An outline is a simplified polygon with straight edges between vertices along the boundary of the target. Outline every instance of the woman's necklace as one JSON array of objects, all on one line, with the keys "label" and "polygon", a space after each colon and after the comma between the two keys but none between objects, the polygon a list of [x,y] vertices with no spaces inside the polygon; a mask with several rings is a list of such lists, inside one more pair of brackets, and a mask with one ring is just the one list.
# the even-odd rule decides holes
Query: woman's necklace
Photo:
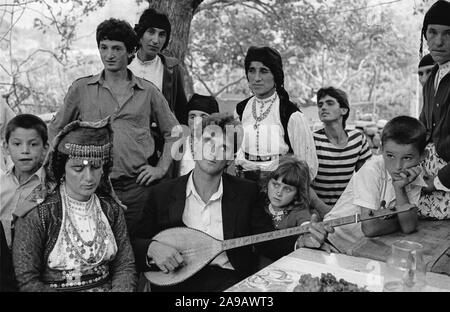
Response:
[{"label": "woman's necklace", "polygon": [[285,211],[284,210],[276,211],[273,209],[272,203],[271,205],[270,203],[268,209],[272,216],[272,219],[275,221],[281,221],[283,216],[285,213]]},{"label": "woman's necklace", "polygon": [[[275,92],[272,96],[267,99],[263,100],[261,100],[256,97],[255,96],[254,100],[252,104],[252,115],[255,120],[254,128],[256,131],[256,149],[257,155],[260,155],[259,147],[260,131],[259,125],[261,121],[268,117],[269,114],[271,110],[271,108],[277,97],[278,96]],[[256,109],[257,103],[260,109],[260,114],[261,115],[257,116]],[[267,109],[263,112],[262,113],[263,108],[267,103],[268,105]]]},{"label": "woman's necklace", "polygon": [[[276,92],[274,95],[269,98],[265,100],[261,100],[256,97],[254,99],[252,107],[252,113],[253,117],[255,120],[254,128],[255,130],[259,130],[259,126],[260,122],[266,118],[269,114],[272,106],[275,101],[276,97]],[[260,115],[258,116],[256,112],[256,109],[257,103],[260,109]],[[262,111],[263,109],[266,104],[269,104],[267,108],[263,113]]]},{"label": "woman's necklace", "polygon": [[[67,236],[67,242],[70,242],[73,247],[68,249],[75,254],[69,257],[76,257],[78,260],[87,265],[97,265],[102,261],[107,250],[106,245],[110,242],[106,238],[106,227],[104,223],[101,219],[101,211],[95,207],[95,199],[93,195],[83,208],[77,207],[79,203],[68,196],[65,189],[65,184],[61,187],[63,192],[62,196],[66,210],[67,220],[68,222],[66,228],[68,234],[72,234]],[[81,215],[81,211],[85,211],[92,217],[95,227],[93,238],[87,241],[83,239],[79,232],[79,230],[74,221],[77,213]],[[89,223],[87,214],[83,214],[87,217],[83,218]]]}]

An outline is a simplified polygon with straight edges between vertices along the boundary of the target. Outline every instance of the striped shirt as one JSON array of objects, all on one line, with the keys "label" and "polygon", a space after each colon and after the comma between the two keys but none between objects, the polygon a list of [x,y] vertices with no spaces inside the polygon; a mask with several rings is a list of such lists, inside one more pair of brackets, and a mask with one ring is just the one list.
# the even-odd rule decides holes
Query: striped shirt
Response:
[{"label": "striped shirt", "polygon": [[318,173],[313,183],[313,187],[319,198],[323,200],[326,204],[333,206],[337,201],[345,189],[353,174],[358,161],[365,161],[371,157],[371,151],[367,140],[364,134],[357,130],[346,130],[348,137],[347,145],[343,148],[339,148],[332,144],[327,137],[323,128],[313,133],[319,164]]}]

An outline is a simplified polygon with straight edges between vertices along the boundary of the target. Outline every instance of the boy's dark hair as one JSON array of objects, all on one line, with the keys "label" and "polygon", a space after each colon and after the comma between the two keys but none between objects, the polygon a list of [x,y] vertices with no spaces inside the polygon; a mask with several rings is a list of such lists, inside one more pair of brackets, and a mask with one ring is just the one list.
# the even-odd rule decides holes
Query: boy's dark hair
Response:
[{"label": "boy's dark hair", "polygon": [[426,129],[424,125],[417,119],[412,117],[406,116],[397,116],[389,121],[384,127],[381,137],[381,141],[383,146],[388,140],[391,140],[398,144],[412,144],[419,152],[421,155],[424,151],[426,146]]},{"label": "boy's dark hair", "polygon": [[137,36],[135,32],[129,23],[123,20],[113,18],[104,21],[98,25],[96,32],[96,38],[98,48],[101,40],[113,40],[123,42],[125,46],[128,53],[133,53],[132,57],[128,58],[128,64],[130,64],[134,57],[134,53],[136,50],[138,42]]},{"label": "boy's dark hair", "polygon": [[346,126],[346,121],[349,117],[350,109],[349,103],[347,95],[343,90],[335,88],[330,86],[331,87],[322,88],[317,91],[317,95],[316,96],[317,100],[317,104],[319,103],[320,99],[321,99],[327,95],[336,99],[339,104],[341,108],[347,108],[347,113],[343,116],[342,123],[344,130]]},{"label": "boy's dark hair", "polygon": [[31,114],[19,114],[13,118],[9,121],[6,127],[5,137],[5,141],[8,142],[12,132],[18,128],[33,129],[37,131],[42,140],[44,145],[46,145],[48,140],[48,136],[47,127],[46,123],[39,117]]},{"label": "boy's dark hair", "polygon": [[[144,11],[140,17],[138,24],[136,24],[134,29],[137,35],[139,41],[142,37],[149,27],[164,29],[167,35],[166,40],[161,49],[161,51],[165,49],[169,43],[171,32],[171,25],[167,15],[153,8],[149,8]],[[140,44],[138,41],[138,45],[140,46]]]}]

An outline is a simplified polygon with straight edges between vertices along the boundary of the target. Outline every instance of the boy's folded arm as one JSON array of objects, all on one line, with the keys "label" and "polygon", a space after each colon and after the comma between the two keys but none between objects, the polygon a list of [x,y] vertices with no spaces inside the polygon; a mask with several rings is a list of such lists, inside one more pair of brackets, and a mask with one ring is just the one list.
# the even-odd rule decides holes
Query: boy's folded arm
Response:
[{"label": "boy's folded arm", "polygon": [[[361,222],[361,229],[363,233],[366,237],[372,237],[390,234],[399,230],[399,223],[397,218],[382,219],[383,218],[377,218]],[[361,213],[365,210],[371,210],[367,208],[361,207]]]},{"label": "boy's folded arm", "polygon": [[[397,214],[400,228],[402,232],[408,234],[416,230],[418,220],[417,215],[417,208],[410,209],[411,210]],[[409,200],[404,187],[394,187],[396,195],[396,204],[399,206],[407,204],[410,204]]]},{"label": "boy's folded arm", "polygon": [[415,231],[417,227],[418,219],[417,213],[417,209],[415,206],[414,208],[408,211],[404,212],[398,214],[398,221],[400,228],[403,233],[408,234]]}]

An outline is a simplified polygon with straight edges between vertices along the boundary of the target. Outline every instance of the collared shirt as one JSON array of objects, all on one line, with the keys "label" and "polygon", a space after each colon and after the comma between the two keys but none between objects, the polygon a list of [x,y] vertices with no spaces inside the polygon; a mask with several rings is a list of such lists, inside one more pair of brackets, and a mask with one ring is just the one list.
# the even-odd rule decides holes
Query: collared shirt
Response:
[{"label": "collared shirt", "polygon": [[[120,105],[115,96],[105,84],[103,71],[98,75],[81,78],[75,81],[69,89],[62,106],[58,111],[49,126],[49,138],[51,139],[66,125],[72,121],[78,119],[85,121],[97,121],[111,116],[113,132],[114,162],[110,179],[129,178],[137,178],[139,168],[143,165],[148,164],[148,158],[154,153],[155,143],[150,131],[151,117],[154,116],[166,143],[176,141],[178,137],[171,137],[171,131],[178,123],[174,115],[171,111],[162,93],[151,83],[141,78],[134,76],[132,72],[128,71],[131,83],[129,97]],[[162,155],[158,164],[170,162],[170,150]]]},{"label": "collared shirt", "polygon": [[164,65],[162,62],[160,57],[157,54],[154,59],[147,61],[142,61],[136,56],[128,67],[133,73],[135,75],[142,78],[146,79],[150,81],[162,92],[163,75],[164,69]]},{"label": "collared shirt", "polygon": [[[193,173],[191,173],[188,180],[186,190],[186,198],[185,207],[182,218],[184,224],[188,227],[196,229],[208,234],[213,237],[219,240],[224,240],[223,231],[222,208],[223,184],[221,179],[218,189],[211,197],[207,203],[203,201],[197,191],[193,182]],[[221,252],[211,263],[211,265],[216,265],[226,269],[234,269],[228,259],[226,252]]]},{"label": "collared shirt", "polygon": [[435,79],[435,92],[437,92],[438,88],[440,83],[444,77],[445,76],[450,73],[450,61],[447,62],[443,64],[439,64],[439,68]]},{"label": "collared shirt", "polygon": [[23,204],[25,200],[37,186],[44,182],[45,178],[45,172],[42,167],[35,172],[32,176],[21,184],[19,182],[14,173],[13,166],[7,171],[0,174],[0,219],[3,225],[7,242],[10,247],[11,245],[11,239],[12,223],[15,216],[22,216],[25,212],[21,210],[24,208]]},{"label": "collared shirt", "polygon": [[[392,182],[392,178],[386,170],[382,155],[376,155],[367,161],[359,171],[354,174],[344,192],[332,210],[324,218],[325,221],[341,217],[353,215],[357,213],[361,213],[361,207],[374,210],[381,209],[381,203],[384,199],[387,208],[395,207],[396,201],[395,190]],[[335,232],[327,237],[341,252],[348,252],[350,248],[364,236],[361,227],[361,223],[355,223],[334,228]],[[420,174],[415,180],[405,187],[405,189],[409,202],[414,205],[418,204],[422,188],[427,186],[423,178],[423,174]]]}]

